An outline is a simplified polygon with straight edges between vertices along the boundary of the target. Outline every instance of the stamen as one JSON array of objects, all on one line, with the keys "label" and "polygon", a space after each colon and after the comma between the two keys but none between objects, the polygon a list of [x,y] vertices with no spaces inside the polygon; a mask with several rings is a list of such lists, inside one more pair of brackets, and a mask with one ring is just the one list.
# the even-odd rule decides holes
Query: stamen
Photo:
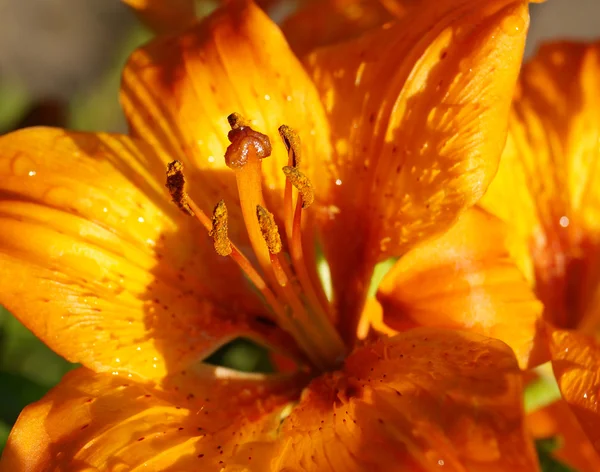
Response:
[{"label": "stamen", "polygon": [[287,125],[281,125],[278,130],[284,144],[285,145],[289,155],[291,156],[291,163],[288,164],[293,167],[299,167],[301,159],[301,142],[298,133]]},{"label": "stamen", "polygon": [[189,204],[189,198],[185,190],[185,178],[183,172],[183,165],[180,161],[174,160],[168,164],[167,171],[167,179],[166,186],[172,198],[172,201],[184,212],[194,217],[194,213]]},{"label": "stamen", "polygon": [[[296,339],[316,367],[323,369],[336,366],[345,352],[345,348],[327,313],[315,294],[303,260],[300,235],[301,221],[294,218],[294,184],[298,190],[298,196],[295,200],[297,213],[314,201],[314,194],[309,179],[297,169],[300,159],[300,141],[296,132],[285,126],[280,128],[280,134],[288,150],[288,163],[285,199],[285,210],[286,232],[290,246],[296,246],[291,252],[293,266],[283,252],[283,246],[278,227],[272,214],[266,209],[262,188],[262,159],[270,155],[271,145],[268,136],[253,130],[242,116],[234,113],[227,118],[232,129],[227,135],[231,143],[225,154],[225,162],[235,173],[242,213],[252,248],[266,282],[261,279],[268,303],[272,305],[281,326]],[[222,236],[226,250],[231,245],[231,256],[247,274],[258,276],[248,261],[229,241],[224,231],[218,234],[218,229],[226,223],[226,218],[217,219],[217,206],[214,217],[218,220],[213,222],[213,236]]]},{"label": "stamen", "polygon": [[308,334],[303,331],[301,320],[296,319],[292,316],[293,312],[279,300],[250,262],[236,246],[229,241],[227,234],[227,211],[224,202],[219,202],[214,210],[212,223],[205,212],[183,191],[185,181],[183,173],[183,165],[178,161],[174,161],[168,165],[167,174],[167,187],[172,196],[174,201],[185,213],[195,216],[212,236],[219,239],[219,248],[215,240],[215,249],[220,253],[222,243],[229,243],[229,255],[261,293],[273,311],[275,321],[277,322],[294,337],[316,367],[324,370],[328,365],[320,356]]},{"label": "stamen", "polygon": [[282,170],[291,184],[298,190],[302,198],[302,208],[307,209],[314,201],[314,193],[312,185],[308,177],[295,167],[285,166]]},{"label": "stamen", "polygon": [[282,251],[282,244],[277,225],[272,214],[263,207],[257,204],[256,212],[259,225],[263,238],[269,250],[271,264],[277,281],[280,286],[284,287],[288,285],[289,278],[283,265],[277,256]]},{"label": "stamen", "polygon": [[273,215],[260,205],[257,205],[256,212],[261,232],[271,254],[278,254],[282,249],[282,244],[281,239],[276,222],[275,221]]},{"label": "stamen", "polygon": [[231,243],[228,237],[228,215],[226,206],[224,201],[222,199],[216,206],[213,212],[212,225],[212,229],[208,234],[213,237],[215,251],[222,256],[228,256],[232,253]]},{"label": "stamen", "polygon": [[[299,134],[287,125],[281,125],[278,130],[281,138],[288,152],[288,166],[295,167],[299,166],[301,158],[301,150]],[[286,180],[284,194],[284,222],[287,239],[291,240],[292,236],[293,202],[292,185],[288,178]]]}]

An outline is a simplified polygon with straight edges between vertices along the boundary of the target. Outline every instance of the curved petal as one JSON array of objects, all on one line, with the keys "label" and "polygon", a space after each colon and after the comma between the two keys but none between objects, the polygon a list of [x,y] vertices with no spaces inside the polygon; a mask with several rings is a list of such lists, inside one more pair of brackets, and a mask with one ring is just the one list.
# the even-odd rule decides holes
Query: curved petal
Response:
[{"label": "curved petal", "polygon": [[389,12],[379,1],[367,0],[305,0],[292,15],[285,19],[281,26],[282,30],[295,53],[302,56],[318,47],[329,45],[345,40],[357,37],[362,33],[389,21],[394,18]]},{"label": "curved petal", "polygon": [[59,129],[33,128],[0,137],[0,301],[51,348],[68,359],[98,371],[130,372],[146,378],[159,379],[190,366],[235,336],[259,336],[270,332],[264,325],[253,320],[264,311],[233,263],[216,255],[204,228],[170,202],[164,186],[164,157],[148,146],[124,136],[67,132]]},{"label": "curved petal", "polygon": [[164,33],[182,28],[194,21],[195,17],[195,0],[121,0],[134,10],[141,20],[155,31],[160,33]]},{"label": "curved petal", "polygon": [[[478,0],[457,0],[441,2],[438,0],[379,0],[387,9],[397,17],[401,17],[409,13],[414,9],[417,8],[421,9],[428,8],[435,14],[436,10],[437,12],[442,11],[450,6],[450,8],[458,8],[465,4],[472,3]],[[529,0],[529,3],[542,3],[547,0]]]},{"label": "curved petal", "polygon": [[600,457],[587,437],[566,402],[561,400],[551,404],[544,408],[528,415],[527,422],[535,438],[543,438],[557,437],[560,445],[557,450],[552,452],[552,456],[571,467],[580,472],[595,472],[600,470]]},{"label": "curved petal", "polygon": [[598,160],[597,144],[600,136],[600,44],[568,43],[563,42],[544,45],[533,60],[524,66],[510,119],[510,134],[497,176],[482,201],[484,207],[509,223],[521,241],[516,254],[521,265],[536,282],[538,294],[547,307],[546,317],[561,328],[573,328],[581,324],[599,326],[600,312],[592,313],[600,274],[589,254],[599,252],[600,242],[600,166]]},{"label": "curved petal", "polygon": [[262,161],[263,187],[272,206],[280,207],[286,180],[281,168],[288,164],[288,154],[278,134],[278,127],[285,124],[296,130],[301,138],[303,154],[302,167],[315,186],[317,198],[326,192],[330,182],[324,178],[323,166],[329,161],[328,125],[317,94],[302,66],[294,56],[278,28],[253,2],[246,0],[232,0],[205,20],[180,35],[158,39],[133,53],[124,71],[121,98],[132,132],[200,174],[190,176],[190,192],[198,205],[210,214],[216,202],[223,198],[229,203],[238,201],[234,173],[225,165],[224,154],[229,144],[227,115],[237,111],[251,121],[253,128],[269,136],[272,144],[272,155]]},{"label": "curved petal", "polygon": [[14,472],[124,470],[182,471],[187,470],[217,471],[238,466],[243,471],[245,466],[261,460],[260,455],[254,455],[253,442],[263,439],[278,426],[281,410],[293,397],[286,393],[270,394],[256,382],[233,380],[223,381],[206,379],[203,390],[194,398],[168,395],[161,391],[110,374],[95,374],[85,369],[79,369],[66,375],[59,385],[40,401],[29,406],[22,412],[10,436],[0,464],[1,472]]},{"label": "curved petal", "polygon": [[561,393],[575,415],[597,452],[600,452],[600,345],[591,337],[573,331],[553,330],[550,334],[550,347],[553,368]]},{"label": "curved petal", "polygon": [[382,281],[377,295],[384,308],[384,320],[392,329],[403,330],[415,326],[423,326],[464,329],[502,340],[514,350],[522,369],[548,360],[547,355],[543,358],[537,355],[546,342],[542,330],[538,329],[543,306],[536,298],[530,286],[509,255],[507,248],[507,228],[501,221],[479,209],[465,213],[456,225],[442,236],[415,248],[400,259]]},{"label": "curved petal", "polygon": [[[450,227],[459,215],[481,197],[495,173],[505,140],[507,116],[520,64],[528,22],[527,5],[524,1],[462,2],[457,0],[436,8],[416,9],[402,20],[356,40],[318,51],[308,57],[305,63],[318,88],[330,120],[333,143],[336,151],[332,178],[337,184],[328,201],[331,209],[322,220],[325,246],[338,296],[365,286],[374,263],[389,256],[402,254],[415,244]],[[362,305],[350,300],[349,307]]]},{"label": "curved petal", "polygon": [[439,470],[480,472],[537,471],[538,467],[532,443],[526,433],[523,414],[521,378],[517,363],[510,349],[501,342],[470,333],[423,328],[418,328],[358,349],[348,359],[342,372],[327,375],[315,380],[305,392],[300,403],[283,423],[281,429],[281,446],[276,470],[298,470],[326,472],[331,471],[379,471],[398,470],[425,471]]}]

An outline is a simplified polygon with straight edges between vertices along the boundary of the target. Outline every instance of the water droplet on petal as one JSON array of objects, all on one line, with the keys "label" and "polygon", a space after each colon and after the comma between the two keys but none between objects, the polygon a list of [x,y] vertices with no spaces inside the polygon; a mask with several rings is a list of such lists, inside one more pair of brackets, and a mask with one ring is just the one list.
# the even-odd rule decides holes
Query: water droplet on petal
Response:
[{"label": "water droplet on petal", "polygon": [[19,176],[25,176],[30,175],[30,172],[35,172],[34,168],[35,164],[31,159],[25,156],[21,155],[16,155],[11,162],[11,168],[14,175]]},{"label": "water droplet on petal", "polygon": [[567,216],[563,216],[559,219],[559,223],[561,227],[565,228],[569,226],[570,222],[569,218]]},{"label": "water droplet on petal", "polygon": [[502,22],[502,27],[503,31],[509,35],[514,36],[525,31],[525,23],[523,19],[519,16],[513,15],[508,15]]}]

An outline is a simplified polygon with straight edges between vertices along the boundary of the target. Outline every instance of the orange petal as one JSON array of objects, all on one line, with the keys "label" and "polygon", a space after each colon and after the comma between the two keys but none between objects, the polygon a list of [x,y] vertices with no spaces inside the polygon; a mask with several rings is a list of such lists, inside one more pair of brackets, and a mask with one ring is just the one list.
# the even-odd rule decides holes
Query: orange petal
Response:
[{"label": "orange petal", "polygon": [[534,437],[541,438],[558,437],[560,446],[552,455],[559,460],[581,472],[597,472],[600,468],[600,457],[587,437],[566,402],[561,400],[553,403],[542,409],[528,415],[527,422]]},{"label": "orange petal", "polygon": [[2,472],[110,470],[138,470],[173,471],[189,470],[216,471],[238,467],[242,470],[261,460],[260,455],[254,455],[253,442],[263,439],[278,426],[280,410],[293,398],[286,393],[269,395],[261,383],[238,380],[219,381],[206,379],[203,390],[198,392],[195,397],[175,396],[129,380],[106,374],[95,374],[86,369],[79,369],[66,375],[62,382],[40,401],[29,406],[22,412],[9,438],[0,466]]},{"label": "orange petal", "polygon": [[288,164],[288,154],[278,134],[278,127],[285,123],[300,134],[303,153],[302,168],[318,190],[317,197],[326,193],[330,183],[322,167],[329,159],[328,125],[316,91],[303,68],[294,56],[277,26],[252,2],[245,0],[232,0],[201,23],[176,36],[159,39],[135,52],[131,57],[124,71],[121,98],[133,134],[143,138],[175,159],[181,160],[188,170],[192,188],[197,180],[196,203],[209,212],[222,197],[230,204],[238,199],[233,171],[225,166],[224,154],[229,142],[227,136],[230,129],[226,116],[236,111],[251,121],[253,129],[269,135],[273,149],[271,156],[263,160],[263,187],[267,193],[266,198],[273,197],[270,210],[282,203],[285,178],[281,168]]},{"label": "orange petal", "polygon": [[[506,121],[520,63],[528,22],[527,5],[524,1],[462,2],[457,1],[435,8],[416,9],[400,21],[353,41],[318,51],[307,58],[307,66],[317,85],[330,120],[333,142],[336,151],[333,172],[337,184],[329,199],[330,211],[323,220],[324,242],[338,296],[364,287],[374,263],[388,256],[402,254],[415,244],[450,227],[461,213],[480,199],[495,172],[506,135]],[[349,307],[361,305],[350,300]]]},{"label": "orange petal", "polygon": [[248,288],[238,268],[229,260],[216,255],[204,228],[192,218],[179,211],[164,188],[164,157],[148,146],[123,136],[69,132],[47,128],[32,128],[5,135],[0,141],[0,301],[51,348],[68,359],[98,371],[130,372],[151,379],[157,379],[190,366],[233,337],[266,334],[263,324],[252,321],[265,310]]},{"label": "orange petal", "polygon": [[276,465],[282,470],[328,471],[378,471],[397,470],[424,471],[438,470],[482,472],[537,471],[538,467],[532,443],[528,437],[523,416],[521,376],[513,353],[504,343],[471,333],[424,328],[418,328],[358,349],[348,359],[342,372],[326,375],[314,381],[304,393],[300,403],[282,424],[280,457]]},{"label": "orange petal", "polygon": [[384,306],[384,320],[392,328],[402,330],[412,326],[427,326],[469,330],[504,341],[514,350],[522,368],[546,361],[548,357],[532,356],[534,351],[545,345],[545,338],[538,334],[538,322],[544,308],[535,297],[528,283],[511,258],[506,248],[507,228],[500,220],[481,210],[471,210],[463,215],[455,226],[442,236],[415,248],[401,258],[383,280],[377,296]]},{"label": "orange petal", "polygon": [[[598,162],[597,142],[600,135],[600,101],[597,92],[600,87],[600,44],[568,43],[563,42],[544,45],[533,60],[524,66],[510,119],[510,134],[497,176],[481,204],[512,225],[513,232],[522,241],[515,254],[531,279],[536,278],[537,291],[547,308],[547,318],[560,327],[571,328],[585,324],[591,330],[600,325],[600,312],[594,309],[600,296],[596,289],[600,275],[598,264],[592,261],[591,254],[598,259],[600,230],[600,166]],[[594,319],[582,321],[586,316]]]},{"label": "orange petal", "polygon": [[569,405],[596,450],[600,453],[600,345],[591,337],[576,332],[560,330],[554,330],[550,335],[550,348],[554,372],[563,397]]},{"label": "orange petal", "polygon": [[304,0],[294,13],[283,22],[282,29],[293,50],[300,56],[320,47],[357,37],[362,33],[391,20],[393,16],[378,1],[368,0]]},{"label": "orange petal", "polygon": [[163,33],[179,29],[193,22],[195,18],[195,0],[121,0],[132,8],[143,22],[157,32]]}]

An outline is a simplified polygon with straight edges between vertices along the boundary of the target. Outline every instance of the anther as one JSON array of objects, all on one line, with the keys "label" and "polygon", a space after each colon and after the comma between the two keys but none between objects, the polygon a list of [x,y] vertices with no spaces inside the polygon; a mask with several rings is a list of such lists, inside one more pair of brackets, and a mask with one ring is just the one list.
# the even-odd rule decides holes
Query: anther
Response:
[{"label": "anther", "polygon": [[296,168],[289,166],[282,167],[282,169],[286,177],[299,192],[302,198],[302,208],[307,209],[314,201],[314,193],[312,185],[308,177]]},{"label": "anther", "polygon": [[228,237],[228,215],[226,206],[224,201],[222,199],[214,208],[212,220],[212,229],[209,234],[213,237],[214,247],[218,255],[227,256],[231,254],[232,250],[231,243]]},{"label": "anther", "polygon": [[231,143],[228,147],[225,153],[225,161],[227,166],[234,169],[243,167],[247,162],[250,156],[253,154],[260,159],[270,156],[272,150],[270,141],[268,136],[254,130],[248,125],[248,122],[237,113],[229,115],[228,120],[232,129],[228,134],[228,138]]},{"label": "anther", "polygon": [[286,125],[281,125],[278,130],[282,140],[292,160],[291,165],[294,167],[299,167],[301,160],[301,147],[300,138],[297,132],[288,126]]},{"label": "anther", "polygon": [[271,254],[278,254],[282,249],[282,244],[281,239],[276,222],[275,221],[273,215],[260,205],[257,205],[256,212],[260,229],[263,237]]},{"label": "anther", "polygon": [[174,203],[184,212],[194,217],[194,213],[191,208],[188,201],[188,196],[185,190],[185,178],[183,172],[183,164],[179,161],[176,160],[169,163],[167,167],[167,177],[166,188],[168,189]]}]

